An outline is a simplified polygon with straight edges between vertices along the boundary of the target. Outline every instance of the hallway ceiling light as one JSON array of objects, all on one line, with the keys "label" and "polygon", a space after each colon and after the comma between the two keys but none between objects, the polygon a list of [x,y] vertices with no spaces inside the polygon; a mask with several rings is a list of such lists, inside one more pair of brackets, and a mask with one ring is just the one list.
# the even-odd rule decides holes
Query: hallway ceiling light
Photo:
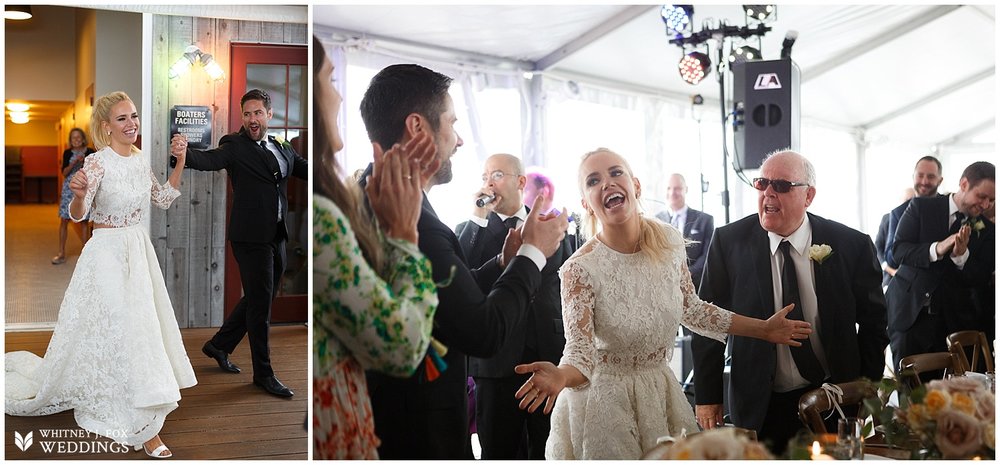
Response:
[{"label": "hallway ceiling light", "polygon": [[16,112],[12,111],[9,112],[10,118],[12,123],[17,124],[24,124],[29,122],[29,114],[26,112]]},{"label": "hallway ceiling light", "polygon": [[678,64],[679,72],[684,81],[690,84],[695,85],[701,82],[707,74],[711,65],[711,61],[705,53],[699,52],[691,52],[684,56]]},{"label": "hallway ceiling light", "polygon": [[11,112],[26,112],[31,108],[27,103],[9,102],[6,104],[6,108]]},{"label": "hallway ceiling light", "polygon": [[27,20],[33,17],[30,6],[22,5],[5,5],[5,19],[14,20]]}]

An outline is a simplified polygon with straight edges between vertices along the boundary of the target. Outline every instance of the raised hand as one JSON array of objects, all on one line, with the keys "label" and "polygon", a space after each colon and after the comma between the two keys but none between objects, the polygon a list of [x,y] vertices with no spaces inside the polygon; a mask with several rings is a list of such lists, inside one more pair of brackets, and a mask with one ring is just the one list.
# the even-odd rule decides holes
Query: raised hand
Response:
[{"label": "raised hand", "polygon": [[74,196],[82,200],[86,195],[88,184],[88,180],[86,174],[83,170],[80,170],[71,178],[69,186]]},{"label": "raised hand", "polygon": [[175,134],[171,139],[170,148],[170,152],[177,160],[178,165],[183,166],[185,162],[188,143],[187,137],[180,134]]},{"label": "raised hand", "polygon": [[[488,188],[480,188],[474,195],[472,205],[473,203],[473,215],[480,218],[486,218],[490,212],[494,211],[496,206],[502,198],[502,197]],[[475,202],[484,195],[489,196],[494,196],[493,200],[485,204],[481,207]]]},{"label": "raised hand", "polygon": [[538,248],[546,257],[550,257],[558,248],[568,228],[567,214],[565,208],[558,214],[553,213],[539,214],[544,200],[541,196],[536,196],[527,219],[522,228],[521,235],[525,244],[530,244]]},{"label": "raised hand", "polygon": [[523,243],[520,229],[513,228],[508,230],[508,233],[505,239],[502,249],[500,261],[500,265],[503,269],[517,253],[518,250]]},{"label": "raised hand", "polygon": [[968,224],[964,224],[954,236],[954,246],[951,253],[952,256],[958,257],[964,254],[968,248],[969,241],[971,234],[971,226]]},{"label": "raised hand", "polygon": [[440,165],[431,159],[436,149],[427,133],[421,133],[404,145],[396,144],[385,152],[377,142],[373,144],[374,166],[365,188],[372,208],[381,228],[386,236],[406,240],[416,244],[418,239],[416,227],[421,210],[423,173],[427,164]]},{"label": "raised hand", "polygon": [[793,309],[794,304],[790,304],[777,312],[766,321],[764,327],[765,330],[764,339],[775,344],[784,344],[795,347],[801,346],[801,343],[797,342],[796,339],[806,339],[812,333],[811,326],[808,322],[797,320],[791,320],[786,318],[787,314]]},{"label": "raised hand", "polygon": [[564,375],[552,362],[542,361],[515,366],[515,372],[519,374],[533,373],[530,377],[515,394],[515,399],[520,399],[519,408],[532,413],[544,404],[543,413],[547,414],[551,412],[559,393],[566,387],[566,380]]}]

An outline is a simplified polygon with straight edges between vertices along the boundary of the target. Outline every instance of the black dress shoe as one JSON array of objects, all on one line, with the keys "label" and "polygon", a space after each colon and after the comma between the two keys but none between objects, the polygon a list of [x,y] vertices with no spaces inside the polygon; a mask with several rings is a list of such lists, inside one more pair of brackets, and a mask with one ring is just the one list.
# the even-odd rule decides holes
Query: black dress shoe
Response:
[{"label": "black dress shoe", "polygon": [[285,386],[274,376],[272,376],[265,378],[253,378],[253,384],[259,386],[269,393],[276,396],[283,397],[291,397],[295,394],[290,389]]},{"label": "black dress shoe", "polygon": [[202,351],[206,356],[214,359],[223,370],[233,373],[239,373],[241,372],[240,368],[228,360],[228,354],[217,348],[209,341],[204,344]]}]

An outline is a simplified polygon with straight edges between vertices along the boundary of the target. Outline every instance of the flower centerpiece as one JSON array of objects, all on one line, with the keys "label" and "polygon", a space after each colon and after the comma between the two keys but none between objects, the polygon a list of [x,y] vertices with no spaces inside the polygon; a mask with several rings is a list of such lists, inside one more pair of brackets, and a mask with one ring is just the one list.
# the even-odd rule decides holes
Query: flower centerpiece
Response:
[{"label": "flower centerpiece", "polygon": [[[899,407],[881,406],[880,419],[882,420],[887,443],[911,449],[914,458],[938,459],[981,458],[995,458],[995,396],[979,380],[969,377],[954,377],[943,380],[937,380],[915,387],[907,393],[899,389]],[[895,380],[885,379],[882,387],[894,387]]]},{"label": "flower centerpiece", "polygon": [[773,460],[774,457],[763,444],[752,440],[744,434],[738,433],[735,428],[718,428],[689,435],[673,443],[662,458],[670,460]]}]

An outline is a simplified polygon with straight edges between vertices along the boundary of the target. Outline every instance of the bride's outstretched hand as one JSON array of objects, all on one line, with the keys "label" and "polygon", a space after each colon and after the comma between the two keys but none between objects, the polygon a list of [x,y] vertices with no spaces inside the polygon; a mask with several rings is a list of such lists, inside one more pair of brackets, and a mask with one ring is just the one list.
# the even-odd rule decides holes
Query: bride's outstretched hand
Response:
[{"label": "bride's outstretched hand", "polygon": [[808,322],[786,318],[787,314],[793,309],[794,304],[790,304],[777,312],[765,322],[765,339],[773,343],[780,344],[784,344],[795,347],[801,346],[801,343],[796,341],[796,339],[807,339],[812,332],[811,326]]},{"label": "bride's outstretched hand", "polygon": [[556,399],[566,384],[565,376],[553,363],[545,361],[530,363],[515,366],[515,372],[519,374],[533,373],[532,375],[515,394],[515,399],[522,399],[518,407],[532,413],[544,403],[543,413],[548,414],[552,411]]}]

